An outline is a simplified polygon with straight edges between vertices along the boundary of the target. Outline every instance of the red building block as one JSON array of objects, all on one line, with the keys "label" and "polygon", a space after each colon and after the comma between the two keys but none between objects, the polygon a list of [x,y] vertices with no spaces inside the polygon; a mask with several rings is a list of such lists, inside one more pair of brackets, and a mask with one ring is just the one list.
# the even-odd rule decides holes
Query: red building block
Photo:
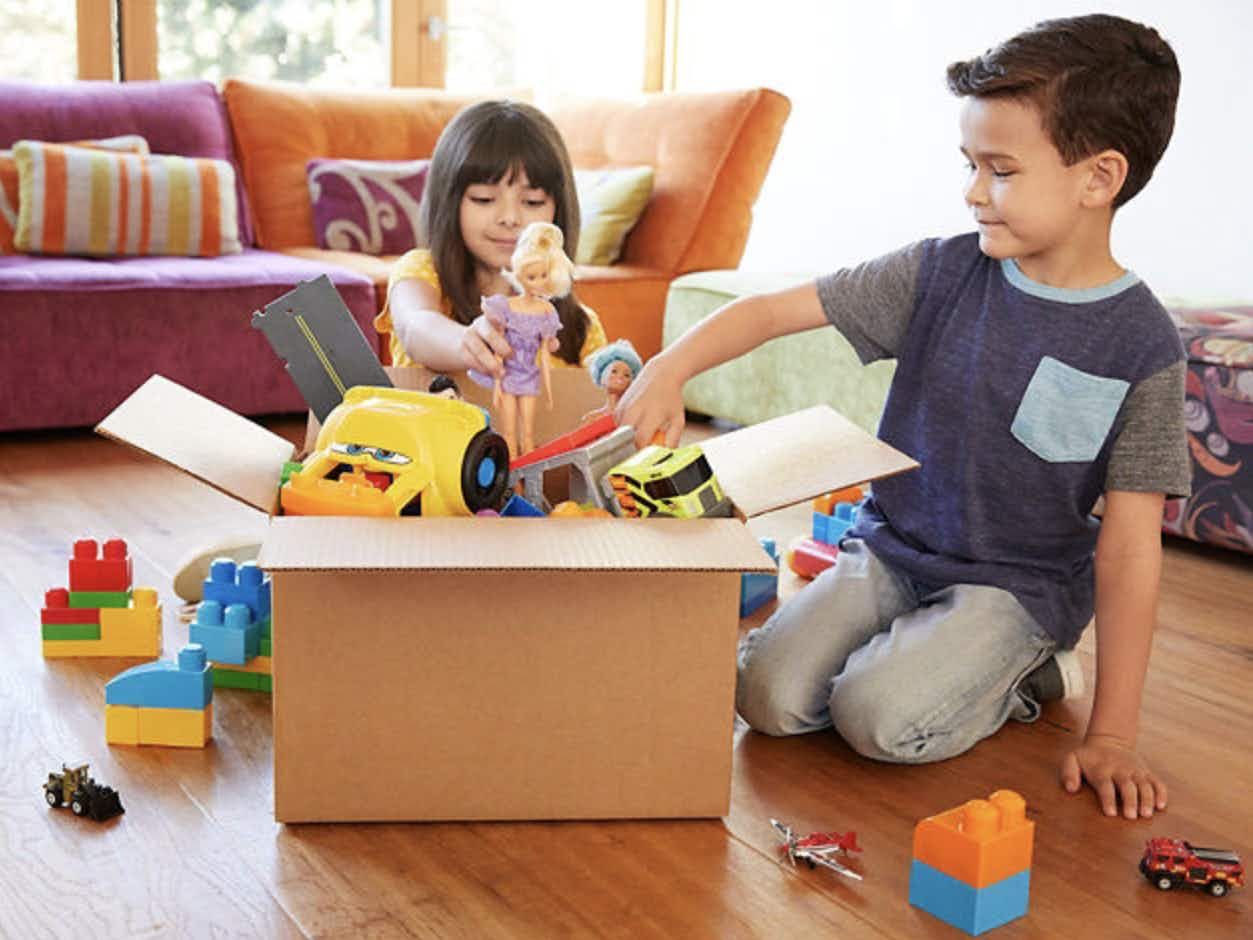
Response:
[{"label": "red building block", "polygon": [[810,538],[805,538],[793,545],[788,555],[789,566],[798,575],[807,579],[812,579],[834,564],[839,550],[836,546],[817,541]]},{"label": "red building block", "polygon": [[90,539],[75,541],[73,548],[73,556],[69,562],[69,590],[73,592],[122,592],[131,589],[133,579],[132,562],[128,554],[126,542],[120,539],[112,539],[104,543],[102,555],[98,551],[97,541]]},{"label": "red building block", "polygon": [[40,625],[69,624],[100,624],[100,610],[92,608],[69,608],[69,591],[64,588],[56,588],[45,592],[45,607],[41,610]]}]

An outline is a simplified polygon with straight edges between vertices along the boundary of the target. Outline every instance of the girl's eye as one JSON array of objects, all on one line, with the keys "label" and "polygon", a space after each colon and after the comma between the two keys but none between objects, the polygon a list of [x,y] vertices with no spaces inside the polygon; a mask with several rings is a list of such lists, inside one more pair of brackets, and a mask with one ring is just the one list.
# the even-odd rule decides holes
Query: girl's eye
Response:
[{"label": "girl's eye", "polygon": [[526,200],[526,205],[530,208],[542,208],[546,206],[548,201],[545,197],[538,199],[530,199]]},{"label": "girl's eye", "polygon": [[492,198],[488,196],[474,195],[470,195],[469,198],[471,202],[481,205],[486,205],[492,203]]},{"label": "girl's eye", "polygon": [[1014,175],[1014,171],[1000,171],[992,170],[993,176],[999,179],[1004,179],[1008,178],[1013,175]]}]

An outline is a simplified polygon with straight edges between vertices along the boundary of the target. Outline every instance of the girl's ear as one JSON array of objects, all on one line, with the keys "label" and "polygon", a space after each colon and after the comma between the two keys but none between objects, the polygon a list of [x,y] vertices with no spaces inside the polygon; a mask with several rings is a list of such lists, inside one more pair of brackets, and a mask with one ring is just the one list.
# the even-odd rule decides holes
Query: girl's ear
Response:
[{"label": "girl's ear", "polygon": [[1111,206],[1125,183],[1128,171],[1128,162],[1125,156],[1117,150],[1108,149],[1088,158],[1089,176],[1083,193],[1082,204],[1088,208],[1102,208]]}]

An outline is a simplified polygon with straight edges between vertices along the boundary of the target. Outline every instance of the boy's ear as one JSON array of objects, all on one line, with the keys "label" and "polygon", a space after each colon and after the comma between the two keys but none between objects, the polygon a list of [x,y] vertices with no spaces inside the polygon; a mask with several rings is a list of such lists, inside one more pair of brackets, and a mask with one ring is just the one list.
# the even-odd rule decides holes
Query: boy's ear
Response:
[{"label": "boy's ear", "polygon": [[1117,150],[1108,149],[1088,158],[1090,173],[1083,197],[1085,207],[1100,208],[1112,205],[1119,192],[1125,183],[1128,171],[1128,162],[1125,156]]}]

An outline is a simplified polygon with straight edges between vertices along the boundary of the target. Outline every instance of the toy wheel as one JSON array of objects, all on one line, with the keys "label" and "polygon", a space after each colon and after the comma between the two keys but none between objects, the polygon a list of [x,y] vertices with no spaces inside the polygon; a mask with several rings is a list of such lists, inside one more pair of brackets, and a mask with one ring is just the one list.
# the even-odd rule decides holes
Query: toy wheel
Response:
[{"label": "toy wheel", "polygon": [[87,806],[82,795],[76,793],[72,798],[70,808],[75,816],[82,817],[87,814]]},{"label": "toy wheel", "polygon": [[1170,875],[1162,874],[1156,877],[1154,883],[1157,888],[1162,891],[1169,891],[1175,887],[1175,881]]},{"label": "toy wheel", "polygon": [[55,808],[61,806],[61,798],[54,790],[45,790],[45,799],[49,806]]},{"label": "toy wheel", "polygon": [[483,509],[496,509],[501,502],[508,484],[509,466],[508,448],[502,436],[488,429],[483,429],[472,438],[464,454],[461,473],[462,497],[471,514]]},{"label": "toy wheel", "polygon": [[1215,897],[1221,897],[1227,894],[1228,888],[1226,882],[1220,881],[1211,881],[1207,887],[1209,894]]}]

